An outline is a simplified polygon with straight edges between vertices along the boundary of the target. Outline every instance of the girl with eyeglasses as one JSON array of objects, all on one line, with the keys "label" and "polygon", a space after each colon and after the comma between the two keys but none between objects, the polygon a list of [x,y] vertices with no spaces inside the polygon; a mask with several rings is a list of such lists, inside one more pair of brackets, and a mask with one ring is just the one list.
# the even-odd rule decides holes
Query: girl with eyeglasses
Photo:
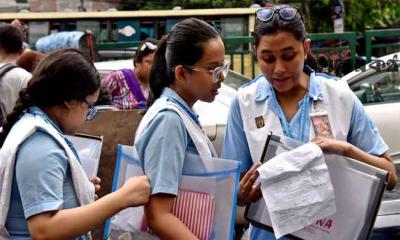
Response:
[{"label": "girl with eyeglasses", "polygon": [[[198,116],[193,110],[193,105],[199,100],[207,102],[211,102],[215,99],[222,82],[227,75],[229,68],[229,62],[225,61],[225,52],[224,45],[218,32],[204,21],[194,18],[188,18],[175,25],[168,37],[162,40],[156,54],[150,77],[150,85],[151,93],[149,101],[149,108],[139,126],[135,139],[135,146],[141,159],[145,174],[149,177],[151,185],[151,194],[149,202],[145,207],[145,213],[148,224],[154,233],[162,239],[198,239],[172,212],[172,206],[177,195],[184,164],[188,154],[200,154],[195,143],[196,139],[192,139],[190,134],[199,134],[204,140],[201,145],[210,156],[216,157],[215,150],[206,135],[202,132]],[[181,115],[190,121],[197,131],[189,132]]]},{"label": "girl with eyeglasses", "polygon": [[71,142],[66,138],[64,134],[72,134],[87,120],[93,119],[97,113],[93,106],[99,94],[100,80],[94,65],[87,60],[77,49],[66,49],[53,52],[38,64],[26,89],[20,92],[20,96],[14,109],[7,117],[0,136],[0,239],[90,239],[88,232],[122,209],[146,203],[148,199],[149,184],[146,177],[131,178],[119,191],[110,194],[94,202],[95,198],[95,191],[100,190],[100,178],[90,176],[90,180],[83,170],[78,156]]},{"label": "girl with eyeglasses", "polygon": [[133,62],[133,69],[123,69],[113,72],[106,76],[102,82],[102,86],[108,93],[111,97],[112,104],[120,109],[142,109],[146,108],[149,91],[149,76],[151,67],[153,63],[154,56],[159,41],[152,38],[148,38],[141,42],[137,48]]},{"label": "girl with eyeglasses", "polygon": [[[310,44],[310,40],[306,38],[306,32],[303,20],[299,9],[289,6],[279,6],[271,8],[262,8],[257,10],[253,36],[255,41],[254,50],[262,75],[240,88],[232,103],[227,125],[222,154],[223,158],[241,160],[243,176],[240,183],[238,198],[238,203],[242,205],[257,201],[261,196],[260,186],[254,186],[255,182],[258,177],[257,169],[267,137],[269,132],[307,142],[311,141],[317,144],[324,152],[343,155],[386,170],[390,173],[388,189],[392,189],[396,184],[397,180],[393,163],[388,153],[388,147],[379,134],[375,125],[366,113],[361,103],[349,88],[346,82],[337,81],[327,75],[318,73],[305,64]],[[273,234],[251,225],[250,230],[250,239],[275,239]]]}]

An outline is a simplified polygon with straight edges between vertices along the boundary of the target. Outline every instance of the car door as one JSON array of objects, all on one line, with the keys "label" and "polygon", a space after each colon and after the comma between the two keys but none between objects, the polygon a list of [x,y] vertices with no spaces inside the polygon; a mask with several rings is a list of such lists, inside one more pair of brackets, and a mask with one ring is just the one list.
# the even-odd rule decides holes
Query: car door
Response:
[{"label": "car door", "polygon": [[382,71],[376,71],[371,69],[368,71],[360,74],[348,81],[350,87],[364,105],[366,111],[376,124],[379,130],[381,135],[390,148],[390,153],[400,152],[400,73],[398,69],[399,68]]}]

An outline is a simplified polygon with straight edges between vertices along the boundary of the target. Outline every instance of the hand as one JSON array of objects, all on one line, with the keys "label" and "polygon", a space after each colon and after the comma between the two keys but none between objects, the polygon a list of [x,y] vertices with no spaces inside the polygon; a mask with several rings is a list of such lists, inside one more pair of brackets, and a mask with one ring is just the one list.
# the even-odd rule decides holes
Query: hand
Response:
[{"label": "hand", "polygon": [[145,176],[140,176],[138,177],[132,177],[128,179],[122,187],[118,191],[122,195],[121,200],[126,202],[125,206],[128,207],[134,207],[146,204],[148,202],[150,193],[150,184],[148,178]]},{"label": "hand", "polygon": [[346,156],[346,154],[351,146],[351,144],[344,141],[341,141],[323,137],[317,137],[313,139],[310,141],[316,144],[321,148],[323,152],[328,153],[336,154],[339,155]]},{"label": "hand", "polygon": [[251,169],[244,175],[240,181],[239,189],[238,194],[238,204],[241,205],[245,205],[249,203],[254,202],[258,200],[262,197],[261,189],[260,188],[260,183],[256,186],[254,185],[259,175],[259,173],[255,170],[262,164],[258,163],[254,165],[253,165]]},{"label": "hand", "polygon": [[[89,178],[89,181],[94,184],[95,188],[95,193],[97,193],[101,188],[100,183],[101,183],[101,179],[100,178],[96,176],[93,176]],[[99,199],[98,198],[98,195],[96,194],[95,195],[95,200]]]}]

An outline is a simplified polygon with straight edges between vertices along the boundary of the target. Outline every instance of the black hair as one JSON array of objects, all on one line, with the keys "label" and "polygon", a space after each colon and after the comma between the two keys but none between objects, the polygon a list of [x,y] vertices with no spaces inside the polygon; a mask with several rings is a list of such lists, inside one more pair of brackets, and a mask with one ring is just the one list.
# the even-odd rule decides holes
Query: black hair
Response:
[{"label": "black hair", "polygon": [[[276,34],[280,32],[287,32],[292,33],[297,40],[304,42],[306,38],[306,31],[304,23],[299,9],[295,17],[292,19],[287,21],[280,18],[278,14],[275,13],[270,21],[265,22],[260,20],[256,17],[256,21],[254,27],[254,31],[252,34],[254,38],[254,42],[256,47],[257,47],[261,38],[266,35],[272,35]],[[284,7],[291,7],[287,5],[282,5],[274,9],[278,9]]]},{"label": "black hair", "polygon": [[152,48],[147,46],[146,44],[150,43],[151,45],[157,47],[158,43],[159,45],[159,40],[157,40],[153,38],[146,38],[145,40],[141,42],[137,48],[134,58],[134,66],[136,66],[136,63],[142,62],[143,58],[157,50],[157,48],[152,49]]},{"label": "black hair", "polygon": [[20,53],[23,47],[23,36],[21,31],[15,27],[10,24],[6,24],[4,23],[5,24],[0,24],[0,48],[4,50],[7,54],[11,54]]},{"label": "black hair", "polygon": [[203,49],[202,44],[207,42],[212,39],[218,38],[220,36],[217,30],[216,30],[210,25],[204,21],[196,18],[188,18],[176,24],[169,35],[162,40],[157,51],[156,52],[153,64],[151,69],[149,82],[150,88],[150,94],[148,102],[149,107],[158,98],[159,98],[164,88],[170,86],[175,80],[173,72],[174,68],[178,65],[193,65],[203,56]]},{"label": "black hair", "polygon": [[3,132],[0,133],[0,147],[2,146],[13,125],[18,121],[26,110],[32,106],[37,106],[40,108],[62,105],[65,101],[78,100],[84,100],[87,96],[96,92],[100,87],[100,80],[99,75],[93,64],[83,56],[79,50],[75,49],[63,49],[52,52],[41,61],[34,71],[31,79],[28,84],[27,88],[20,91],[16,105],[11,113],[7,117],[3,128]]}]

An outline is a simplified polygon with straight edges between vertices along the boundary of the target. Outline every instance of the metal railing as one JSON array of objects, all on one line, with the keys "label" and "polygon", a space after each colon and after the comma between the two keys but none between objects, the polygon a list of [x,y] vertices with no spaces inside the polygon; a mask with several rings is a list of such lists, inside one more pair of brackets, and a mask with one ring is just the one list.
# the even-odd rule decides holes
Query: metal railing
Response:
[{"label": "metal railing", "polygon": [[[375,43],[377,38],[392,37],[397,37],[400,39],[400,29],[389,29],[387,30],[374,30],[365,32],[365,48],[366,56],[361,62],[357,62],[363,57],[358,56],[356,52],[357,36],[356,32],[334,33],[310,33],[307,37],[311,39],[312,47],[309,53],[314,56],[315,66],[317,70],[340,76],[360,66],[371,61],[372,54],[379,50],[384,51],[384,54],[374,54],[379,56],[400,50],[400,40],[388,43]],[[231,62],[231,69],[253,79],[259,70],[256,67],[257,63],[252,50],[253,38],[249,36],[236,36],[234,37],[223,37],[223,41],[226,49],[226,54]],[[140,42],[109,42],[105,43],[98,43],[96,47],[98,54],[100,60],[112,59],[131,58]]]},{"label": "metal railing", "polygon": [[[387,29],[383,30],[370,30],[365,32],[365,39],[366,53],[367,63],[371,62],[371,61],[373,50],[377,50],[378,51],[376,55],[380,56],[395,52],[400,50],[400,29]],[[379,42],[378,40],[379,38],[384,39],[386,38],[386,42],[382,43],[373,43],[375,42]],[[388,41],[387,38],[390,37],[395,37]]]}]

